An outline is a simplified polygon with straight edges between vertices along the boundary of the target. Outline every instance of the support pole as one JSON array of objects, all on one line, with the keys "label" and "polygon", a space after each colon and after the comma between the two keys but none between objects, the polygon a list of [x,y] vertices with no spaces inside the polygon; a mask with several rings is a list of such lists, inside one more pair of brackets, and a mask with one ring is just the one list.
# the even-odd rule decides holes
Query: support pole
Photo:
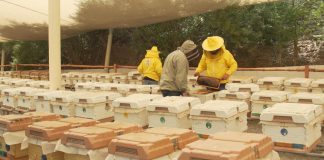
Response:
[{"label": "support pole", "polygon": [[2,49],[1,56],[1,72],[5,71],[4,70],[4,66],[3,66],[5,63],[5,53],[4,49]]},{"label": "support pole", "polygon": [[[107,41],[107,45],[105,59],[105,65],[106,67],[109,66],[110,58],[111,51],[112,45],[113,34],[113,30],[111,27],[109,30],[108,40]],[[103,69],[107,72],[110,70],[107,68]]]},{"label": "support pole", "polygon": [[49,4],[48,6],[49,14],[48,32],[49,34],[49,74],[50,86],[50,90],[59,90],[61,87],[61,37],[60,32],[61,34],[60,25],[60,0],[48,0]]}]

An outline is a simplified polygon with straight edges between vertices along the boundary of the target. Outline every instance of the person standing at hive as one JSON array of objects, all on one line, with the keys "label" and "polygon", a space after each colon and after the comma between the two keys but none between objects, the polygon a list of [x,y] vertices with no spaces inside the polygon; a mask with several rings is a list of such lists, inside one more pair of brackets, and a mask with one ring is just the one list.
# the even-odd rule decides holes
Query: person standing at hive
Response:
[{"label": "person standing at hive", "polygon": [[223,38],[218,36],[212,36],[204,40],[202,46],[203,50],[203,54],[198,66],[196,70],[194,75],[196,76],[200,76],[200,74],[204,71],[206,71],[207,76],[216,78],[221,80],[220,83],[220,90],[224,90],[225,88],[226,83],[228,83],[229,79],[230,76],[236,71],[238,66],[236,61],[233,56],[225,47]]},{"label": "person standing at hive", "polygon": [[143,79],[143,85],[158,85],[158,83],[160,79],[162,70],[162,64],[159,55],[160,51],[159,53],[157,46],[153,46],[150,51],[148,49],[144,59],[142,60],[137,69],[138,69],[138,72],[142,74],[144,78]]}]

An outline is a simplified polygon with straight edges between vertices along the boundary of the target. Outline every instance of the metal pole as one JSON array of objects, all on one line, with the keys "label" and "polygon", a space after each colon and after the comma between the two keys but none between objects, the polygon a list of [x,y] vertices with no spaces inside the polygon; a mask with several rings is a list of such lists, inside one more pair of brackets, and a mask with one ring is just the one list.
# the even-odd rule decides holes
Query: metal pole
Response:
[{"label": "metal pole", "polygon": [[1,58],[1,64],[2,68],[1,66],[1,72],[5,71],[4,70],[4,66],[3,66],[5,63],[5,53],[4,49],[2,49]]},{"label": "metal pole", "polygon": [[[112,45],[113,34],[113,30],[111,27],[109,30],[108,40],[107,41],[107,45],[105,59],[105,66],[109,66],[110,58],[111,51]],[[109,69],[107,68],[105,68],[105,70],[107,73]]]},{"label": "metal pole", "polygon": [[48,11],[49,9],[49,21],[48,25],[49,29],[48,28],[49,38],[49,73],[50,89],[53,90],[59,90],[61,87],[61,39],[60,32],[61,34],[60,27],[60,0],[49,0]]}]

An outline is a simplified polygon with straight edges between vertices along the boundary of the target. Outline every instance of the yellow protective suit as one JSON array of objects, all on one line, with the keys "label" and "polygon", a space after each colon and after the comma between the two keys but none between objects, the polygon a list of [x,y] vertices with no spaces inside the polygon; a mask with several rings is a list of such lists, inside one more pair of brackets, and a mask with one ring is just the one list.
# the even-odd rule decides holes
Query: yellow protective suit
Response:
[{"label": "yellow protective suit", "polygon": [[144,77],[147,77],[154,80],[159,81],[161,76],[162,68],[162,63],[160,59],[159,54],[158,52],[155,52],[148,50],[146,54],[144,59],[143,59],[138,67],[138,69],[139,73],[143,74]]},{"label": "yellow protective suit", "polygon": [[[206,70],[207,72],[207,76],[214,77],[220,79],[222,79],[225,74],[231,75],[236,71],[238,66],[236,61],[231,53],[227,50],[226,50],[224,45],[222,45],[220,52],[215,55],[210,54],[208,51],[204,51],[203,55],[196,70],[196,72],[200,73]],[[224,84],[228,82],[228,79],[224,80],[221,80],[221,83]]]}]

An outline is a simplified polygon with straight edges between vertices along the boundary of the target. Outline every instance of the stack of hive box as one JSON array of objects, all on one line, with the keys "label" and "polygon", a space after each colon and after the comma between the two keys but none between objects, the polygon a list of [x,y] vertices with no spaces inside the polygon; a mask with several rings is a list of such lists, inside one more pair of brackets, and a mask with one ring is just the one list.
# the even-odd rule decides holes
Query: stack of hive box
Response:
[{"label": "stack of hive box", "polygon": [[26,136],[29,138],[27,139],[28,145],[28,153],[30,159],[42,159],[61,160],[65,158],[63,152],[57,151],[55,149],[57,143],[63,136],[64,132],[65,132],[72,128],[92,126],[96,124],[96,121],[87,119],[77,118],[65,118],[58,121],[45,121],[33,123],[33,124],[28,126],[26,130]]},{"label": "stack of hive box", "polygon": [[229,132],[222,132],[211,135],[209,139],[205,140],[200,140],[192,143],[186,146],[182,151],[178,159],[181,160],[189,160],[196,159],[213,160],[219,159],[226,160],[281,160],[277,152],[273,151],[273,144],[271,138],[267,136],[260,134],[247,133]]},{"label": "stack of hive box", "polygon": [[44,112],[53,113],[53,108],[51,104],[50,105],[51,99],[51,94],[57,95],[58,94],[62,94],[66,92],[64,91],[47,91],[45,92],[37,93],[34,95],[34,99],[35,107],[37,112]]},{"label": "stack of hive box", "polygon": [[128,80],[129,84],[136,84],[141,85],[143,80],[143,78],[141,74],[137,71],[132,71],[128,73]]},{"label": "stack of hive box", "polygon": [[257,83],[259,86],[261,91],[262,90],[267,90],[278,91],[282,91],[284,88],[284,81],[288,78],[284,77],[266,77],[258,79]]},{"label": "stack of hive box", "polygon": [[115,74],[117,75],[112,75],[112,81],[113,83],[122,84],[128,84],[129,83],[128,80],[128,75],[126,74]]},{"label": "stack of hive box", "polygon": [[197,105],[201,104],[199,99],[194,97],[179,97],[175,96],[173,97],[163,97],[162,99],[158,99],[151,102],[147,108],[148,112],[148,115],[149,127],[161,127],[182,128],[191,128],[191,123],[189,117],[190,112],[191,108]]},{"label": "stack of hive box", "polygon": [[88,93],[84,94],[74,97],[73,101],[75,105],[75,116],[80,117],[93,119],[101,121],[111,121],[115,118],[113,118],[114,114],[112,105],[112,101],[122,96],[121,95],[121,94],[114,92],[86,92]]},{"label": "stack of hive box", "polygon": [[207,136],[218,132],[231,131],[235,131],[242,132],[247,130],[247,118],[248,106],[246,102],[233,101],[217,100],[212,101],[208,101],[202,105],[198,105],[192,108],[190,112],[190,117],[192,121],[192,129],[202,136]]},{"label": "stack of hive box", "polygon": [[282,91],[277,91],[263,90],[265,91],[256,92],[252,94],[251,99],[251,104],[252,112],[251,116],[258,119],[260,116],[263,110],[267,108],[272,107],[274,104],[283,102],[287,102],[290,92]]},{"label": "stack of hive box", "polygon": [[17,108],[18,102],[18,92],[17,88],[7,88],[2,91],[3,104],[0,109],[2,113],[2,114],[6,115],[8,114],[12,114],[15,108]]},{"label": "stack of hive box", "polygon": [[312,89],[312,92],[315,93],[324,93],[324,79],[317,79],[319,80],[314,80],[311,85]]},{"label": "stack of hive box", "polygon": [[313,80],[312,79],[304,78],[295,78],[286,80],[285,81],[284,83],[285,91],[293,92],[291,93],[304,92],[310,92],[311,90],[311,84]]},{"label": "stack of hive box", "polygon": [[78,160],[82,159],[97,160],[103,160],[107,157],[108,153],[108,145],[112,139],[119,135],[135,132],[142,132],[142,127],[133,124],[123,123],[117,123],[108,122],[104,123],[101,123],[94,126],[71,129],[67,132],[65,132],[61,140],[56,147],[56,150],[64,152],[64,160]]},{"label": "stack of hive box", "polygon": [[2,154],[1,155],[3,159],[18,159],[27,160],[28,158],[28,150],[26,149],[21,149],[21,144],[25,136],[24,132],[27,127],[33,123],[32,119],[30,116],[22,115],[7,115],[3,116],[0,116],[0,133],[1,131],[0,142],[2,147],[1,150]]},{"label": "stack of hive box", "polygon": [[265,109],[262,113],[260,118],[262,126],[262,130],[263,134],[270,136],[273,140],[275,145],[275,149],[279,151],[304,152],[309,152],[316,147],[316,145],[320,142],[321,132],[321,122],[323,118],[322,107],[317,105],[309,104],[285,103],[277,103],[273,107]]},{"label": "stack of hive box", "polygon": [[178,159],[179,154],[181,149],[185,146],[190,143],[198,140],[197,135],[190,130],[185,129],[173,128],[153,128],[145,131],[141,133],[133,133],[119,136],[112,140],[109,145],[108,150],[109,154],[106,160],[121,160],[142,159],[173,160]]},{"label": "stack of hive box", "polygon": [[135,94],[125,97],[117,98],[117,99],[113,101],[114,113],[114,115],[115,121],[119,122],[123,122],[132,123],[140,125],[144,127],[148,126],[148,115],[146,107],[148,106],[151,101],[162,98],[162,96],[161,95],[151,94]]},{"label": "stack of hive box", "polygon": [[49,90],[41,89],[26,87],[18,87],[20,88],[16,88],[17,94],[17,107],[15,108],[15,112],[18,113],[24,113],[37,110],[34,102],[34,96],[35,94],[48,91]]},{"label": "stack of hive box", "polygon": [[45,121],[51,121],[58,120],[59,117],[57,115],[49,113],[44,113],[28,112],[30,113],[26,113],[23,115],[12,115],[2,116],[0,117],[1,135],[1,145],[5,146],[3,147],[1,152],[1,156],[6,159],[11,159],[15,160],[18,159],[27,160],[28,158],[28,149],[23,144],[26,139],[25,133],[25,129],[34,122]]},{"label": "stack of hive box", "polygon": [[3,93],[3,90],[6,89],[10,88],[10,86],[8,85],[0,85],[0,115],[3,115],[7,112],[5,110],[5,113],[2,113],[2,108],[1,110],[3,103],[4,97],[5,97]]},{"label": "stack of hive box", "polygon": [[250,102],[251,93],[249,92],[231,92],[227,90],[223,90],[219,92],[218,91],[218,95],[217,100],[223,100],[238,101],[242,101],[247,103],[249,107],[249,112],[248,114],[250,118],[251,108],[251,100]]}]

